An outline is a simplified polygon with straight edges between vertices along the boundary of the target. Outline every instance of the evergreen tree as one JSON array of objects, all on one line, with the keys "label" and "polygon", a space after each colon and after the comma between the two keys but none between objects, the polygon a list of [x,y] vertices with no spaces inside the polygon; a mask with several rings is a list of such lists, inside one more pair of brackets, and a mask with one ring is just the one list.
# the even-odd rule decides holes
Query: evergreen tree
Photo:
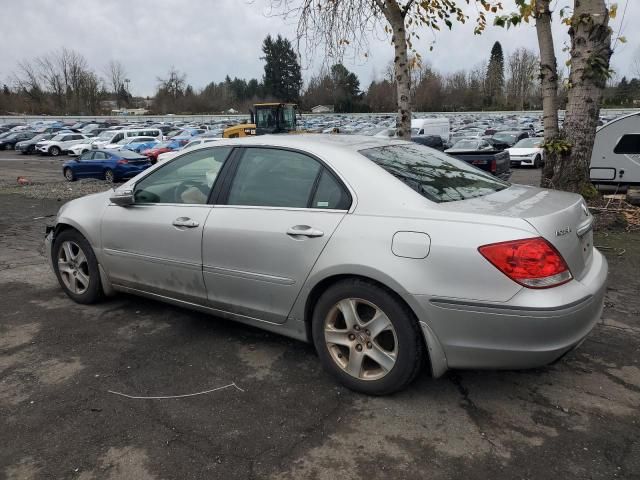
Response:
[{"label": "evergreen tree", "polygon": [[502,105],[505,81],[504,74],[504,57],[502,47],[500,43],[496,41],[491,49],[490,60],[488,65],[485,84],[486,86],[486,98],[488,105],[493,107]]},{"label": "evergreen tree", "polygon": [[290,41],[278,35],[275,40],[268,34],[263,43],[262,50],[265,56],[260,58],[265,60],[263,83],[264,84],[265,94],[282,101],[297,101],[302,84],[301,69],[295,52]]},{"label": "evergreen tree", "polygon": [[339,63],[332,66],[331,71],[331,79],[333,84],[334,98],[334,107],[336,112],[352,112],[361,95],[359,87],[360,87],[359,81],[356,75],[345,68],[343,64]]}]

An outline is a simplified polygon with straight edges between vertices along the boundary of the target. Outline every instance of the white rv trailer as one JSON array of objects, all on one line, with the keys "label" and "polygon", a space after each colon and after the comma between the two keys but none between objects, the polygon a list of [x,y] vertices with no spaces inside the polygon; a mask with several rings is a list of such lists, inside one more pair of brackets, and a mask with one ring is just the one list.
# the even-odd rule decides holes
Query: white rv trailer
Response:
[{"label": "white rv trailer", "polygon": [[412,119],[411,124],[412,136],[422,136],[429,135],[434,136],[439,135],[445,142],[449,142],[450,138],[450,120],[447,118],[430,118],[426,119]]},{"label": "white rv trailer", "polygon": [[590,179],[596,186],[619,186],[640,185],[640,111],[616,119],[604,125],[597,130],[590,166]]}]

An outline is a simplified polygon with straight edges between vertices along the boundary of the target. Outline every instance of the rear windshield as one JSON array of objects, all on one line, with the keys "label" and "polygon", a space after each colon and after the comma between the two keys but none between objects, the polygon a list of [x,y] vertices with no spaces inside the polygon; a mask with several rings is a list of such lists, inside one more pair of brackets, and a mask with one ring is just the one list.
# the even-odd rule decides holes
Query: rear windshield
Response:
[{"label": "rear windshield", "polygon": [[500,180],[464,162],[432,149],[418,145],[402,144],[361,150],[359,152],[424,197],[435,202],[448,202],[468,199],[490,194],[507,188],[510,184]]}]

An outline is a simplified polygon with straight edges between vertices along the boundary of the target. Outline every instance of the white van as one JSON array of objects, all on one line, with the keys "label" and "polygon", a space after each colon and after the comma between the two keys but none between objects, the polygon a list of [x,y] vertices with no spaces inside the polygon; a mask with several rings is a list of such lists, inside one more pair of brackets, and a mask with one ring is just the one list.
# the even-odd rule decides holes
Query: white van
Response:
[{"label": "white van", "polygon": [[590,166],[590,181],[597,186],[617,186],[640,185],[640,111],[632,114],[620,117],[604,125],[597,130]]},{"label": "white van", "polygon": [[160,141],[163,141],[163,134],[161,130],[157,128],[141,128],[139,129],[133,129],[111,130],[104,131],[91,142],[91,148],[94,149],[102,148],[107,145],[112,144],[116,144],[125,138],[134,137],[153,137]]},{"label": "white van", "polygon": [[438,135],[442,138],[444,142],[449,142],[450,138],[450,120],[447,118],[430,118],[426,119],[412,119],[411,124],[412,136],[422,136],[429,135],[433,136]]}]

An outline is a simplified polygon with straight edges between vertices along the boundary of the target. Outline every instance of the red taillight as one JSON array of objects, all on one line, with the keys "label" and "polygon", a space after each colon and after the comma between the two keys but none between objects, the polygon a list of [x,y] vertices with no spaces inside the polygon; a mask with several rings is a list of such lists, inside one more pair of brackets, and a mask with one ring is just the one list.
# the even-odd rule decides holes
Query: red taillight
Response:
[{"label": "red taillight", "polygon": [[490,169],[491,173],[496,173],[497,169],[497,163],[495,159],[494,158],[491,162]]},{"label": "red taillight", "polygon": [[128,162],[129,161],[125,159],[121,159],[117,161],[117,164],[127,164]]},{"label": "red taillight", "polygon": [[571,280],[572,276],[564,260],[558,251],[547,241],[540,237],[492,244],[479,247],[479,252],[498,269],[514,281],[526,287],[533,288],[546,288],[558,286]]}]

